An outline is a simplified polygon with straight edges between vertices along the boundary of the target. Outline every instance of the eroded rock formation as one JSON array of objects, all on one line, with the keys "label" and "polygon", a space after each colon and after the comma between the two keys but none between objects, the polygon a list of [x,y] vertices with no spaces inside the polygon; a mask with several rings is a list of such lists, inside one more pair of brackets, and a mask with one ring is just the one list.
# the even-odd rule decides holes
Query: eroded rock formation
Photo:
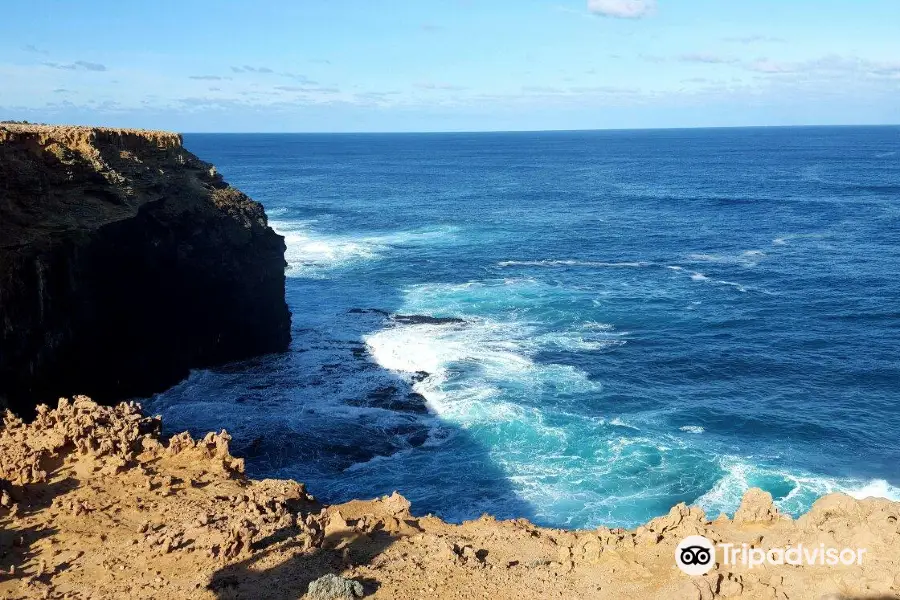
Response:
[{"label": "eroded rock formation", "polygon": [[[650,600],[897,598],[900,591],[900,504],[882,499],[857,500],[837,493],[819,499],[805,516],[795,520],[778,512],[769,493],[750,489],[734,517],[708,518],[700,508],[678,504],[667,514],[633,530],[600,528],[588,532],[540,528],[524,520],[498,521],[488,516],[456,526],[432,517],[414,517],[409,503],[399,494],[323,507],[295,481],[248,479],[239,460],[230,455],[225,431],[195,440],[185,433],[162,440],[159,420],[142,416],[139,405],[101,406],[84,397],[60,401],[55,409],[40,408],[35,420],[27,424],[8,414],[0,433],[0,598],[277,598],[383,598],[387,600],[557,598],[600,599],[644,598]],[[702,535],[714,542],[765,549],[793,546],[866,548],[865,560],[858,564],[764,565],[727,564],[720,553],[708,574],[693,577],[681,572],[674,563],[676,545],[688,535]]]},{"label": "eroded rock formation", "polygon": [[263,207],[223,181],[214,168],[183,148],[181,137],[174,133],[98,128],[0,124],[0,397],[27,418],[33,405],[76,393],[89,394],[102,402],[159,392],[185,376],[190,368],[207,366],[252,355],[286,349],[290,335],[290,315],[284,299],[284,240],[268,227]]}]

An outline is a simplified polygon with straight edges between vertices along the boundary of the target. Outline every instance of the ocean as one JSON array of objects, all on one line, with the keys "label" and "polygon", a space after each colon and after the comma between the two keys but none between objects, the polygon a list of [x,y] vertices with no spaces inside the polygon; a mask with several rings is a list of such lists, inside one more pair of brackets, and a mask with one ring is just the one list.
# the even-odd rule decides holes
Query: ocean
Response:
[{"label": "ocean", "polygon": [[516,133],[392,134],[187,134],[184,144],[266,208],[272,226],[287,239],[287,299],[294,316],[291,351],[197,372],[176,387],[142,402],[149,411],[162,414],[167,432],[228,429],[252,476],[296,478],[322,501],[337,502],[398,491],[412,501],[414,514],[432,513],[454,522],[487,513],[557,527],[634,526],[684,501],[702,506],[710,516],[734,511],[748,486],[769,490],[782,510],[797,515],[829,491],[900,498],[900,127],[814,127]]}]

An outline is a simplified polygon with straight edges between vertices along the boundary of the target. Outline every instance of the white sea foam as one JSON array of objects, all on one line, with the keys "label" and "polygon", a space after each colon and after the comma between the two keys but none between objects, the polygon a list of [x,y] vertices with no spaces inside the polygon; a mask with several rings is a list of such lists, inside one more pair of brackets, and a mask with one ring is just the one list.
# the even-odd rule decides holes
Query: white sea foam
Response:
[{"label": "white sea foam", "polygon": [[[490,282],[471,282],[459,284],[421,284],[405,289],[405,302],[397,312],[463,317],[464,323],[422,324],[393,324],[364,338],[370,353],[377,363],[390,371],[409,374],[423,371],[430,374],[423,381],[413,381],[413,388],[425,397],[429,408],[442,417],[461,424],[481,422],[523,421],[539,430],[540,415],[522,401],[561,390],[567,393],[580,393],[598,390],[600,386],[580,370],[569,365],[537,362],[532,357],[545,349],[595,350],[624,342],[609,325],[593,321],[561,330],[541,331],[537,323],[519,320],[520,306],[532,307],[537,297],[554,292],[553,288],[530,279],[510,279]],[[490,318],[472,315],[476,310],[496,315]]]},{"label": "white sea foam", "polygon": [[700,434],[705,431],[704,427],[696,425],[686,425],[679,428],[679,430],[685,432],[695,434]]},{"label": "white sea foam", "polygon": [[869,497],[886,498],[895,501],[900,501],[900,488],[893,486],[885,480],[881,479],[875,479],[863,483],[855,487],[848,487],[842,490],[849,495],[858,499],[864,499]]},{"label": "white sea foam", "polygon": [[822,162],[805,166],[801,169],[800,177],[801,181],[821,183],[827,183],[823,176],[825,168]]},{"label": "white sea foam", "polygon": [[724,264],[734,264],[749,268],[757,266],[761,260],[765,259],[766,254],[760,250],[753,249],[741,252],[738,254],[711,254],[697,253],[688,255],[687,260],[695,262],[710,262]]},{"label": "white sea foam", "polygon": [[270,220],[274,217],[284,216],[288,211],[287,207],[275,207],[273,208],[266,208],[265,211],[267,216]]},{"label": "white sea foam", "polygon": [[625,261],[621,262],[597,261],[586,261],[569,259],[563,260],[548,260],[526,261],[519,261],[511,260],[498,262],[497,266],[503,267],[520,266],[554,267],[569,266],[586,267],[635,268],[651,266],[652,263],[641,261]]},{"label": "white sea foam", "polygon": [[550,301],[561,292],[559,287],[531,278],[518,277],[483,281],[473,281],[453,284],[439,283],[414,285],[405,289],[402,312],[406,313],[461,317],[474,316],[485,314],[498,315],[497,319],[505,318],[510,322],[519,320],[518,314],[532,311],[539,308],[543,299]]},{"label": "white sea foam", "polygon": [[[705,282],[732,287],[741,292],[747,292],[748,288],[742,284],[735,282],[724,280],[713,279],[702,273],[694,271],[690,276],[691,280],[699,282]],[[679,268],[673,270],[681,271],[683,269]]]},{"label": "white sea foam", "polygon": [[718,284],[729,286],[736,288],[739,292],[747,292],[747,288],[743,285],[738,283],[724,280],[716,280],[715,282]]},{"label": "white sea foam", "polygon": [[594,330],[598,331],[611,332],[614,330],[614,326],[610,324],[593,321],[587,321],[582,324],[582,328],[586,330]]},{"label": "white sea foam", "polygon": [[[537,335],[532,338],[532,343],[542,348],[572,351],[587,351],[598,350],[626,343],[624,338],[630,332],[612,332],[608,330],[586,328],[585,334],[581,335],[576,331],[563,331],[551,332]],[[603,336],[591,335],[596,331],[603,332]]]},{"label": "white sea foam", "polygon": [[693,261],[697,261],[716,262],[720,261],[724,258],[720,255],[708,254],[700,254],[697,253],[688,255],[688,259]]},{"label": "white sea foam", "polygon": [[821,233],[798,233],[796,234],[787,234],[773,239],[772,244],[778,246],[787,245],[794,240],[819,240],[827,238],[827,234]]},{"label": "white sea foam", "polygon": [[311,226],[316,221],[289,221],[271,220],[270,224],[274,230],[285,238],[286,247],[285,258],[288,264],[287,276],[320,276],[332,269],[345,267],[357,263],[381,258],[393,249],[403,246],[419,246],[451,239],[458,230],[454,227],[443,227],[406,231],[392,232],[376,235],[350,235],[327,234],[317,231]]},{"label": "white sea foam", "polygon": [[534,363],[529,354],[535,349],[529,340],[531,328],[525,325],[480,319],[461,324],[427,324],[395,325],[366,336],[365,341],[370,353],[378,364],[391,371],[409,374],[423,371],[430,374],[426,379],[412,383],[414,390],[425,397],[429,407],[440,416],[460,422],[475,422],[485,420],[520,420],[523,407],[504,399],[505,391],[510,388],[530,390],[536,395],[546,386],[563,386],[570,391],[587,391],[599,388],[584,373],[568,365]]},{"label": "white sea foam", "polygon": [[885,480],[877,479],[868,481],[848,478],[835,478],[794,471],[755,466],[735,457],[723,457],[720,466],[726,473],[712,489],[695,501],[710,514],[721,512],[733,513],[739,505],[744,492],[751,487],[761,487],[766,488],[775,485],[782,490],[789,489],[781,498],[776,498],[775,504],[785,512],[796,514],[805,511],[818,497],[835,492],[842,492],[856,498],[881,497],[896,501],[900,500],[900,488],[891,485]]},{"label": "white sea foam", "polygon": [[409,455],[416,450],[413,448],[407,448],[388,455],[377,455],[369,459],[355,463],[345,468],[343,472],[348,472],[361,471],[386,462],[403,458]]}]

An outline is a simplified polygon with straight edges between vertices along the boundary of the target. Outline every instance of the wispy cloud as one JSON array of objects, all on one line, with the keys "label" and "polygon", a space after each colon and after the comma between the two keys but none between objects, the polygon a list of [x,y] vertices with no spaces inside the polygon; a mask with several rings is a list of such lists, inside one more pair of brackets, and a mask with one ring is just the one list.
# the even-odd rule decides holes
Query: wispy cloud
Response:
[{"label": "wispy cloud", "polygon": [[98,63],[83,61],[77,61],[74,63],[76,67],[84,69],[90,71],[94,71],[98,72],[107,71],[107,67],[105,65]]},{"label": "wispy cloud", "polygon": [[524,86],[520,89],[524,92],[542,94],[566,94],[566,89],[549,86]]},{"label": "wispy cloud", "polygon": [[639,93],[639,90],[632,88],[625,88],[613,86],[575,86],[568,89],[571,92],[582,94],[605,94],[612,95],[635,94]]},{"label": "wispy cloud", "polygon": [[290,72],[277,72],[272,68],[265,66],[260,66],[245,65],[241,66],[231,66],[230,68],[233,73],[239,74],[262,75],[274,75],[287,78],[307,85],[314,85],[317,83],[309,79],[306,75]]},{"label": "wispy cloud", "polygon": [[656,0],[588,0],[587,5],[588,10],[592,13],[603,16],[619,18],[641,18],[654,14],[656,10]]},{"label": "wispy cloud", "polygon": [[187,78],[194,80],[218,81],[231,79],[229,77],[225,77],[216,75],[192,75]]},{"label": "wispy cloud", "polygon": [[274,72],[271,68],[263,66],[256,67],[248,65],[241,66],[232,66],[231,70],[236,73],[250,73],[267,74],[271,74]]},{"label": "wispy cloud", "polygon": [[763,73],[768,73],[772,74],[779,73],[789,73],[794,72],[796,67],[791,65],[791,64],[768,59],[769,58],[763,58],[747,62],[745,66],[748,70]]},{"label": "wispy cloud", "polygon": [[362,106],[369,106],[386,107],[395,105],[399,103],[402,92],[395,90],[389,90],[387,91],[371,91],[359,92],[352,95],[349,100],[351,103]]},{"label": "wispy cloud", "polygon": [[728,64],[737,62],[736,59],[708,53],[690,53],[679,56],[679,60],[683,62],[687,62],[713,64]]},{"label": "wispy cloud", "polygon": [[469,88],[463,86],[445,83],[438,83],[427,81],[421,81],[413,84],[416,88],[426,90],[464,91]]},{"label": "wispy cloud", "polygon": [[22,50],[29,53],[38,54],[47,54],[46,51],[39,48],[32,44],[27,44],[22,46]]},{"label": "wispy cloud", "polygon": [[781,61],[768,58],[761,58],[747,62],[744,66],[751,71],[768,74],[799,73],[810,75],[831,76],[844,76],[851,75],[875,78],[895,78],[900,77],[900,60],[888,61],[879,61],[857,57],[848,57],[836,55],[830,55],[811,60],[795,62]]},{"label": "wispy cloud", "polygon": [[787,41],[783,38],[757,34],[745,36],[727,37],[722,38],[722,41],[747,45],[757,43],[784,43]]},{"label": "wispy cloud", "polygon": [[310,85],[306,86],[275,86],[274,89],[279,91],[288,92],[301,92],[305,93],[309,92],[330,93],[339,93],[340,89],[332,87],[321,87],[314,85]]},{"label": "wispy cloud", "polygon": [[310,80],[306,75],[289,72],[283,72],[278,74],[279,75],[293,80],[303,84],[310,85],[315,85],[318,83],[316,81]]},{"label": "wispy cloud", "polygon": [[44,65],[55,69],[75,71],[76,70],[81,70],[97,72],[104,72],[108,70],[105,65],[98,63],[83,61],[76,61],[72,63],[65,63],[45,62]]}]

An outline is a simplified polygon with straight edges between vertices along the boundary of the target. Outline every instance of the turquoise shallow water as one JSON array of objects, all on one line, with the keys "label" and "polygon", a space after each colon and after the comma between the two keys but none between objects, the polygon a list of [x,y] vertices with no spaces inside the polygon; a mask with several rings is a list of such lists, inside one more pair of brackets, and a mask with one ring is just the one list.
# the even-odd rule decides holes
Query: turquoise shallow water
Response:
[{"label": "turquoise shallow water", "polygon": [[711,512],[733,511],[747,486],[763,486],[787,512],[803,512],[817,496],[835,490],[900,499],[900,411],[896,403],[900,389],[900,127],[800,128],[488,134],[308,135],[186,135],[185,144],[266,207],[272,224],[288,241],[288,300],[294,314],[292,351],[198,373],[148,402],[172,431],[228,428],[255,476],[294,477],[328,502],[399,491],[411,499],[415,511],[457,520],[487,512],[562,527],[629,526],[666,512],[676,501],[696,502]]}]

